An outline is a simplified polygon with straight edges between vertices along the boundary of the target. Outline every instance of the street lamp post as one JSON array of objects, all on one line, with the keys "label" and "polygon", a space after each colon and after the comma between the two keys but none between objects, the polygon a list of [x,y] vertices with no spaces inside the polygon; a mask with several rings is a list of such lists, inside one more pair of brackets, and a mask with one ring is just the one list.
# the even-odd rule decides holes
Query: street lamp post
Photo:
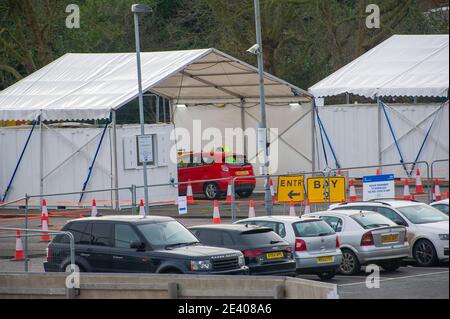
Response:
[{"label": "street lamp post", "polygon": [[[147,13],[153,11],[150,7],[140,4],[132,4],[132,11],[134,15],[135,35],[136,48],[137,68],[138,83],[139,99],[139,110],[140,120],[141,136],[145,136],[145,128],[143,99],[142,80],[141,68],[140,47],[139,17],[139,13]],[[148,215],[148,209],[149,211],[148,203],[149,205],[148,192],[147,167],[146,161],[144,159],[143,164],[143,175],[144,185],[145,211],[145,215]]]},{"label": "street lamp post", "polygon": [[272,196],[270,186],[269,163],[269,156],[268,141],[269,135],[267,129],[267,124],[266,109],[265,98],[264,75],[263,64],[264,66],[262,41],[261,26],[260,4],[259,0],[254,0],[255,12],[256,35],[257,41],[257,47],[256,53],[258,60],[258,70],[260,93],[260,105],[261,121],[259,125],[260,130],[258,131],[263,131],[265,136],[266,144],[264,148],[264,158],[263,175],[266,175],[265,188],[265,204],[267,215],[271,217],[273,209],[272,202]]}]

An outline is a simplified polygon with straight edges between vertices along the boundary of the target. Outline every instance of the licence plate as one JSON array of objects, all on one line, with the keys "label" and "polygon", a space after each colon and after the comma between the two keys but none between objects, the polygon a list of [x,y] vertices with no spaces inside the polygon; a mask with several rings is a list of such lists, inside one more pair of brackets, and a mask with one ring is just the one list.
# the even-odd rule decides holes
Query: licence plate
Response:
[{"label": "licence plate", "polygon": [[398,242],[399,240],[399,236],[397,235],[389,235],[385,236],[382,236],[382,243],[389,243]]},{"label": "licence plate", "polygon": [[266,258],[269,260],[277,259],[281,259],[284,258],[284,253],[282,252],[276,252],[272,253],[268,253],[266,254]]},{"label": "licence plate", "polygon": [[249,173],[248,171],[237,171],[236,174],[237,175],[241,176],[246,175],[250,174]]},{"label": "licence plate", "polygon": [[317,263],[329,263],[334,262],[334,257],[332,256],[326,256],[324,257],[317,257]]}]

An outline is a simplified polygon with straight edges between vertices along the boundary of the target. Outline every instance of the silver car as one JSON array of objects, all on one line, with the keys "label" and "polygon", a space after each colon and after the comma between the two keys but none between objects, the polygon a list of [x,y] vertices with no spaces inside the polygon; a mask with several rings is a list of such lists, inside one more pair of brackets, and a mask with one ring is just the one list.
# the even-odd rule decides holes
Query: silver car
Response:
[{"label": "silver car", "polygon": [[409,247],[407,239],[407,232],[405,226],[399,226],[389,219],[376,212],[348,210],[341,210],[312,213],[305,216],[320,218],[327,222],[336,232],[339,236],[343,257],[340,272],[344,275],[352,275],[359,272],[362,265],[375,264],[380,266],[387,271],[395,271],[401,266],[402,260],[408,257]]},{"label": "silver car", "polygon": [[302,218],[286,216],[273,216],[271,217],[258,217],[246,219],[236,222],[236,224],[245,224],[271,228],[281,237],[288,242],[295,253],[296,264],[298,273],[313,273],[318,275],[321,280],[328,280],[334,277],[338,270],[342,260],[342,254],[339,248],[339,239],[335,232],[327,223],[320,219],[316,218]]}]

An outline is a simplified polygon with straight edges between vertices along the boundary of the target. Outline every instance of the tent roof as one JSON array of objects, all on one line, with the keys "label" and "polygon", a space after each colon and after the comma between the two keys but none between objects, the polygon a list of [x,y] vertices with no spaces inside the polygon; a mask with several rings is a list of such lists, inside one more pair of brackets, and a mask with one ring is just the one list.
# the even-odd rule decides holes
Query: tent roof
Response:
[{"label": "tent roof", "polygon": [[[40,113],[46,120],[65,120],[98,119],[108,117],[111,110],[116,110],[137,97],[136,53],[114,53],[112,54],[67,54],[10,87],[0,92],[0,120],[34,120]],[[239,103],[243,98],[248,102],[259,101],[259,94],[257,69],[250,65],[214,49],[142,53],[142,75],[144,92],[149,91],[171,99],[176,103]],[[276,102],[296,102],[311,98],[309,93],[273,76],[265,74],[266,100]]]},{"label": "tent roof", "polygon": [[348,93],[372,98],[376,96],[414,96],[447,97],[449,86],[449,35],[394,35],[363,55],[313,86],[308,90],[316,97],[334,96],[344,93]]}]

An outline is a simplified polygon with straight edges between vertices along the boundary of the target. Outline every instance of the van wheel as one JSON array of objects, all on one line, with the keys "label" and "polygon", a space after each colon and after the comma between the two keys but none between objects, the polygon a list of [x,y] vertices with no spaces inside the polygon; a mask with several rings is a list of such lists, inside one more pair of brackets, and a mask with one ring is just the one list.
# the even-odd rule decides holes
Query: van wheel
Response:
[{"label": "van wheel", "polygon": [[204,187],[204,195],[205,195],[207,199],[212,200],[219,199],[220,197],[220,190],[217,184],[212,182],[208,183],[206,183]]},{"label": "van wheel", "polygon": [[353,275],[360,271],[361,267],[361,266],[357,257],[351,250],[345,249],[341,251],[343,256],[342,262],[340,266],[340,273],[344,275]]},{"label": "van wheel", "polygon": [[435,249],[432,243],[426,239],[422,239],[417,242],[414,246],[413,252],[413,256],[419,266],[424,267],[429,267],[435,265],[437,262],[437,254]]},{"label": "van wheel", "polygon": [[240,196],[239,197],[243,198],[247,198],[251,196],[253,192],[254,191],[240,191],[242,192],[238,192],[236,193]]}]

